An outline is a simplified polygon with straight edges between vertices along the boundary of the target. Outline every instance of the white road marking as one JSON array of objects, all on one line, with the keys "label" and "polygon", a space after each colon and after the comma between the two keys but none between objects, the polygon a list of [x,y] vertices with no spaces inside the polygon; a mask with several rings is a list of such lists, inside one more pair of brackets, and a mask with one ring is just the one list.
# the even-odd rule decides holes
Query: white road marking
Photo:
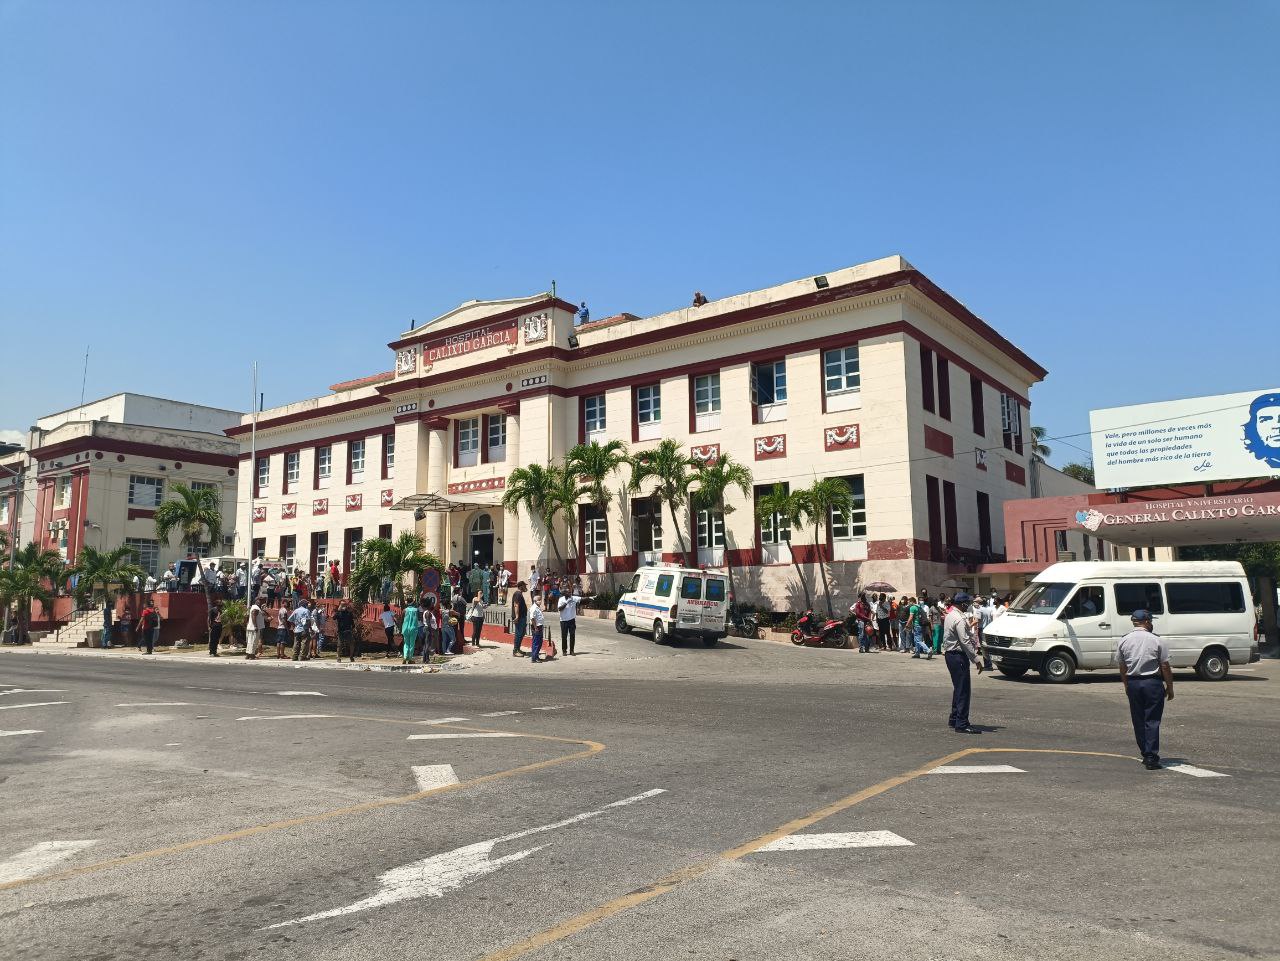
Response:
[{"label": "white road marking", "polygon": [[320,692],[312,691],[281,691],[275,692],[281,696],[328,696]]},{"label": "white road marking", "polygon": [[0,691],[0,696],[15,694],[36,693],[66,693],[65,689],[31,689],[14,688],[3,691]]},{"label": "white road marking", "polygon": [[570,707],[573,705],[553,705],[549,706],[537,707],[532,708],[533,710],[544,711],[551,711]]},{"label": "white road marking", "polygon": [[0,705],[0,710],[7,710],[66,704],[70,702],[64,701],[57,701],[53,702],[34,702],[19,704],[12,704]]},{"label": "white road marking", "polygon": [[417,723],[429,725],[442,724],[469,720],[469,718],[463,717],[446,717],[421,721]]},{"label": "white road marking", "polygon": [[480,716],[494,718],[515,715],[523,713],[519,711],[497,711],[480,714]]},{"label": "white road marking", "polygon": [[1230,777],[1230,775],[1205,769],[1191,765],[1179,762],[1168,762],[1163,764],[1164,768],[1200,778]]},{"label": "white road marking", "polygon": [[929,774],[969,774],[992,773],[1026,773],[1023,769],[1008,765],[943,765],[929,770]]},{"label": "white road marking", "polygon": [[504,865],[521,860],[544,848],[546,844],[514,852],[493,860],[490,855],[495,846],[535,834],[550,831],[599,816],[612,809],[629,805],[665,793],[664,789],[655,789],[566,819],[462,847],[387,871],[377,878],[381,889],[371,896],[349,905],[268,926],[267,930],[345,915],[424,897],[440,897],[477,879],[494,872]]},{"label": "white road marking", "polygon": [[408,736],[407,740],[433,740],[463,738],[503,738],[520,737],[525,735],[511,732],[458,732],[452,733],[417,734]]},{"label": "white road marking", "polygon": [[43,731],[37,730],[16,730],[10,731],[0,730],[0,737],[15,736],[45,733]]},{"label": "white road marking", "polygon": [[133,702],[129,703],[122,703],[114,705],[121,708],[144,707],[184,706],[191,706],[189,702]]},{"label": "white road marking", "polygon": [[760,848],[757,853],[764,852],[843,849],[852,848],[896,846],[915,846],[911,842],[890,831],[871,831],[869,832],[854,832],[790,835],[771,842]]},{"label": "white road marking", "polygon": [[411,767],[420,791],[426,791],[460,782],[451,764],[440,764],[438,765],[424,765]]},{"label": "white road marking", "polygon": [[171,743],[167,743],[163,746],[181,746],[181,742],[169,742]]},{"label": "white road marking", "polygon": [[0,883],[7,883],[35,876],[47,870],[63,860],[97,843],[97,840],[65,840],[40,842],[0,863]]},{"label": "white road marking", "polygon": [[275,720],[294,719],[314,719],[331,718],[334,716],[321,714],[286,714],[284,715],[255,715],[240,717],[235,720],[240,721]]}]

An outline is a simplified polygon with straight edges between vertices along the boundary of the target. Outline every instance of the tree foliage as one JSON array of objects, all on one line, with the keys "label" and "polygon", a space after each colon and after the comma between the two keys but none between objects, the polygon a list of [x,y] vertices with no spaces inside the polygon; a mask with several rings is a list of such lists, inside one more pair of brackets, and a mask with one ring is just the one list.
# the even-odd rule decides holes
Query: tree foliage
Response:
[{"label": "tree foliage", "polygon": [[403,607],[405,603],[405,579],[412,576],[415,590],[418,584],[417,578],[428,569],[436,569],[443,579],[445,567],[436,555],[426,550],[423,538],[415,532],[405,530],[394,541],[380,538],[362,541],[348,577],[348,589],[352,601],[362,604],[374,601],[382,601],[383,583],[390,583],[396,595],[398,606]]},{"label": "tree foliage", "polygon": [[1096,485],[1093,465],[1076,462],[1065,464],[1061,469],[1062,473],[1081,481],[1092,485]]},{"label": "tree foliage", "polygon": [[629,488],[638,493],[645,482],[652,480],[654,485],[651,495],[667,506],[671,516],[682,554],[687,555],[688,550],[683,528],[678,513],[688,501],[689,489],[693,479],[692,470],[695,464],[677,440],[665,437],[656,448],[638,453],[628,458],[633,470]]}]

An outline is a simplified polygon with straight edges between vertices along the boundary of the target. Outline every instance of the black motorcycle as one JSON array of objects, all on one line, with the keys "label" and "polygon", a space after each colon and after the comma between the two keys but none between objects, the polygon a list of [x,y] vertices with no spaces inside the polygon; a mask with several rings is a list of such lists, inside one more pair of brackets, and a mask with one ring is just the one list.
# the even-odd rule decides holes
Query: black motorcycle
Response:
[{"label": "black motorcycle", "polygon": [[743,611],[733,604],[728,611],[728,626],[738,637],[759,638],[759,619],[756,614]]}]

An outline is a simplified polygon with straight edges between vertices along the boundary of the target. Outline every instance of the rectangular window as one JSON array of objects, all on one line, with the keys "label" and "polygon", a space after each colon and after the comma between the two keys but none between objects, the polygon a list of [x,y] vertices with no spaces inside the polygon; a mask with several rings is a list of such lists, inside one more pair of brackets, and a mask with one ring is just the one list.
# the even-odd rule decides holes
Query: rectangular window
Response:
[{"label": "rectangular window", "polygon": [[649,498],[641,498],[632,501],[633,541],[636,551],[644,553],[659,552],[663,549],[663,537],[661,511],[661,503]]},{"label": "rectangular window", "polygon": [[605,394],[584,397],[583,404],[584,432],[588,438],[598,434],[603,434],[606,428]]},{"label": "rectangular window", "polygon": [[392,431],[382,435],[382,478],[387,479],[394,476],[395,458],[395,435]]},{"label": "rectangular window", "polygon": [[935,412],[933,351],[921,344],[920,351],[920,358],[922,397],[924,409],[929,412]]},{"label": "rectangular window", "polygon": [[853,511],[847,516],[841,511],[833,509],[831,513],[831,527],[833,540],[849,540],[866,537],[866,511],[865,488],[863,475],[853,475],[844,478],[851,490],[853,502]]},{"label": "rectangular window", "polygon": [[1054,530],[1055,542],[1055,550],[1060,553],[1068,551],[1068,545],[1067,532],[1064,530]]},{"label": "rectangular window", "polygon": [[163,479],[136,475],[131,475],[129,480],[128,501],[129,505],[144,508],[154,508],[159,507],[163,499],[164,485]]},{"label": "rectangular window", "polygon": [[264,536],[263,538],[254,538],[251,543],[251,558],[265,558],[266,552],[266,540]]},{"label": "rectangular window", "polygon": [[70,506],[73,486],[73,478],[69,475],[65,475],[58,478],[58,482],[56,506],[59,508],[65,508]]},{"label": "rectangular window", "polygon": [[328,561],[328,531],[311,533],[311,571],[317,573],[325,569]]},{"label": "rectangular window", "polygon": [[985,419],[983,395],[983,383],[977,376],[970,374],[972,424],[974,433],[979,436],[985,436]]},{"label": "rectangular window", "polygon": [[584,519],[584,553],[604,556],[607,552],[606,525],[606,518],[598,516],[594,516]]},{"label": "rectangular window", "polygon": [[1243,590],[1240,582],[1168,582],[1165,586],[1170,614],[1209,614],[1240,613],[1245,610]]},{"label": "rectangular window", "polygon": [[938,478],[926,475],[926,496],[928,536],[930,547],[930,559],[935,562],[944,561],[941,497]]},{"label": "rectangular window", "polygon": [[185,541],[184,546],[187,556],[194,557],[205,558],[209,556],[211,544],[206,541]]},{"label": "rectangular window", "polygon": [[1151,582],[1143,583],[1114,583],[1114,590],[1116,602],[1116,609],[1119,615],[1128,616],[1137,610],[1145,609],[1154,615],[1164,614],[1163,596],[1159,584]]},{"label": "rectangular window", "polygon": [[946,547],[950,550],[958,546],[958,524],[956,490],[954,483],[950,481],[942,481],[944,527],[945,533],[944,540]]},{"label": "rectangular window", "polygon": [[1000,403],[1003,446],[1007,449],[1016,451],[1020,453],[1022,447],[1020,406],[1016,398],[1010,395],[1001,393],[1000,398]]},{"label": "rectangular window", "polygon": [[725,581],[718,578],[708,578],[706,581],[706,600],[719,602],[725,600]]},{"label": "rectangular window", "polygon": [[480,419],[476,417],[455,420],[455,436],[457,457],[455,466],[462,467],[473,466],[479,462],[480,442]]},{"label": "rectangular window", "polygon": [[684,575],[681,580],[680,595],[683,599],[697,600],[701,599],[702,593],[702,578],[698,576]]},{"label": "rectangular window", "polygon": [[0,523],[9,524],[10,512],[10,504],[11,498],[7,496],[0,498]]},{"label": "rectangular window", "polygon": [[300,477],[300,452],[294,451],[285,453],[285,493],[293,493],[297,491]]},{"label": "rectangular window", "polygon": [[358,554],[363,538],[363,528],[349,528],[344,531],[343,557],[341,563],[343,571],[349,572]]},{"label": "rectangular window", "polygon": [[488,460],[498,462],[505,460],[507,437],[507,418],[505,414],[493,414],[488,417],[488,435],[487,439],[488,451]]},{"label": "rectangular window", "polygon": [[288,535],[280,537],[280,545],[279,554],[286,570],[290,571],[294,570],[296,561],[296,535]]},{"label": "rectangular window", "polygon": [[828,396],[860,389],[859,350],[857,346],[829,350],[824,353],[824,387]]},{"label": "rectangular window", "polygon": [[392,540],[392,524],[381,524],[378,529],[378,538],[384,540]]},{"label": "rectangular window", "polygon": [[154,539],[134,538],[125,537],[124,546],[135,553],[132,562],[136,563],[152,576],[157,576],[159,561],[159,541]]},{"label": "rectangular window", "polygon": [[362,479],[365,466],[366,443],[364,439],[348,441],[348,471],[351,480]]},{"label": "rectangular window", "polygon": [[199,481],[194,481],[189,484],[191,490],[195,493],[205,490],[212,490],[220,493],[221,487],[218,483]]},{"label": "rectangular window", "polygon": [[1088,561],[1092,560],[1092,554],[1090,541],[1088,537],[1084,536],[1082,539],[1083,545],[1083,560]]},{"label": "rectangular window", "polygon": [[268,489],[269,483],[269,457],[260,457],[257,462],[255,498],[262,496],[262,492]]},{"label": "rectangular window", "polygon": [[640,424],[658,423],[661,419],[661,390],[660,385],[643,386],[637,389],[637,419]]},{"label": "rectangular window", "polygon": [[654,590],[655,596],[664,597],[670,597],[674,581],[674,574],[662,574],[658,576]]},{"label": "rectangular window", "polygon": [[719,549],[725,547],[725,538],[724,517],[721,512],[710,510],[699,510],[696,514],[697,546],[701,549]]},{"label": "rectangular window", "polygon": [[937,393],[937,406],[939,416],[947,420],[951,420],[951,404],[949,374],[949,363],[947,359],[939,356],[936,361]]},{"label": "rectangular window", "polygon": [[992,530],[990,514],[990,500],[989,495],[983,492],[977,492],[976,499],[980,550],[985,558],[991,556],[993,547],[992,536]]},{"label": "rectangular window", "polygon": [[764,423],[785,419],[788,399],[785,360],[752,365],[752,399],[756,422]]},{"label": "rectangular window", "polygon": [[696,431],[712,430],[720,427],[721,415],[720,373],[715,373],[696,376],[693,381],[694,425]]},{"label": "rectangular window", "polygon": [[[780,514],[776,512],[761,516],[757,513],[760,535],[760,544],[769,545],[789,542],[790,532],[787,519]],[[757,485],[754,490],[754,501],[757,506],[761,500],[772,492],[774,485]],[[784,490],[789,490],[789,484],[781,484]]]},{"label": "rectangular window", "polygon": [[326,482],[330,480],[332,476],[332,471],[333,453],[331,445],[328,445],[316,448],[315,452],[316,462],[316,478],[318,482]]}]

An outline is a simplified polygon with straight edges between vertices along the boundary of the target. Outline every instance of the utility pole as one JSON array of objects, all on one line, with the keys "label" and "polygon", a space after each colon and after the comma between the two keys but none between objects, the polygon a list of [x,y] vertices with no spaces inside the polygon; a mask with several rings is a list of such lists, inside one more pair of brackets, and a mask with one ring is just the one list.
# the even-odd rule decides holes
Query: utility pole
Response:
[{"label": "utility pole", "polygon": [[[10,468],[6,468],[16,479],[13,500],[11,507],[12,521],[10,525],[9,540],[9,553],[8,566],[12,571],[16,558],[16,548],[21,526],[18,514],[24,495],[23,465],[21,461],[16,472]],[[6,638],[10,630],[11,604],[5,604],[3,629],[0,638]]]}]

